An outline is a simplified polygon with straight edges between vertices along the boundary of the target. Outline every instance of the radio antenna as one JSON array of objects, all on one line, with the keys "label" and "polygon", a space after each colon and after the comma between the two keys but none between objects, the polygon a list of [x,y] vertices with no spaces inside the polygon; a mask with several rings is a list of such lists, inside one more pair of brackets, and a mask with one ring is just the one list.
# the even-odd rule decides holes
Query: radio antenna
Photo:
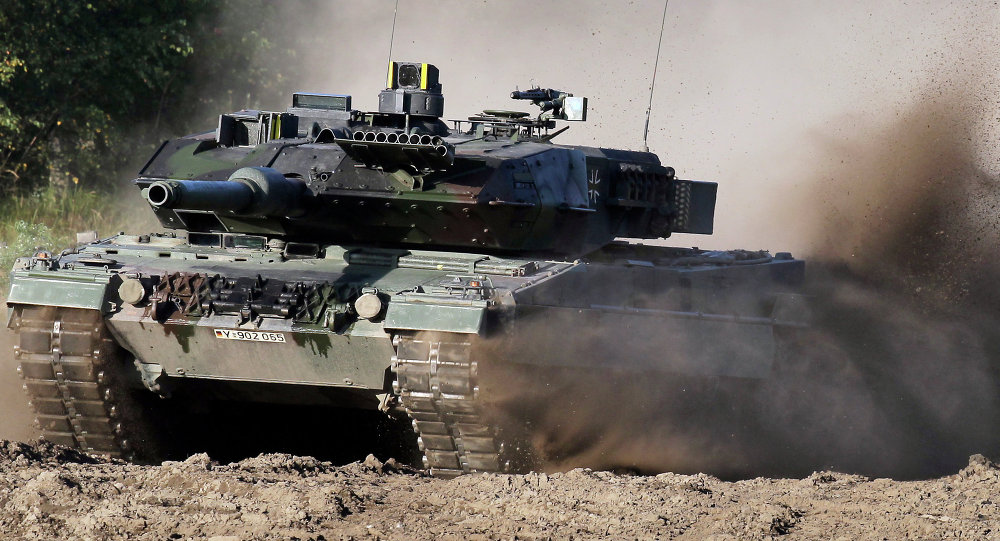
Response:
[{"label": "radio antenna", "polygon": [[[392,54],[392,50],[394,38],[394,32],[396,19],[396,15],[398,10],[398,0],[395,1],[392,28],[390,39],[390,44],[387,61],[387,66],[391,62]],[[662,35],[662,29],[661,32]]]},{"label": "radio antenna", "polygon": [[663,33],[665,25],[665,17],[669,0],[665,0],[658,43],[656,56],[650,89],[649,101],[646,114],[643,143],[644,152],[649,152],[648,141],[648,131],[656,77],[662,42]]}]

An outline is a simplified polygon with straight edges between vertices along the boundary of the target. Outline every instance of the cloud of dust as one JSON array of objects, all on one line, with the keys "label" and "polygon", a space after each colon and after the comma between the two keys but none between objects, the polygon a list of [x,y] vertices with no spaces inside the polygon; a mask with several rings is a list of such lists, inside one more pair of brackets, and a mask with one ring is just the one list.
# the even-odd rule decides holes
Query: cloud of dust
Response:
[{"label": "cloud of dust", "polygon": [[[23,441],[29,441],[39,436],[33,427],[33,416],[27,404],[28,400],[26,394],[21,390],[22,381],[15,376],[17,363],[13,356],[9,354],[13,349],[15,336],[5,329],[0,329],[0,350],[7,353],[0,362],[0,373],[5,374],[0,379],[0,439],[5,439]],[[2,309],[3,322],[6,322],[6,307]]]},{"label": "cloud of dust", "polygon": [[[678,422],[675,405],[650,399],[634,408],[607,408],[621,400],[605,399],[586,415],[602,429],[590,431],[591,444],[569,448],[555,465],[631,465],[648,470],[706,470],[725,475],[800,475],[822,467],[907,478],[932,476],[953,471],[973,452],[995,453],[1000,441],[995,430],[1000,414],[996,323],[1000,317],[995,284],[1000,275],[994,249],[1000,242],[997,128],[1000,85],[995,78],[996,53],[989,41],[962,41],[966,28],[941,38],[941,42],[959,41],[921,69],[923,80],[825,118],[781,119],[765,158],[783,157],[746,199],[766,208],[772,193],[781,198],[781,208],[769,207],[770,220],[756,215],[758,230],[771,230],[807,252],[816,321],[791,358],[785,359],[761,390],[727,392],[744,414],[751,407],[759,418],[746,418],[737,430],[716,427],[727,408],[708,408]],[[569,413],[548,427],[554,433],[578,422]],[[684,420],[702,429],[683,434]],[[779,130],[790,130],[798,139],[792,143]]]},{"label": "cloud of dust", "polygon": [[[995,450],[997,338],[992,247],[996,246],[1000,89],[995,78],[1000,10],[995,4],[919,1],[902,5],[851,1],[821,6],[777,0],[745,5],[716,1],[670,4],[650,124],[649,147],[684,177],[720,182],[715,236],[670,238],[668,244],[697,244],[703,247],[791,250],[808,258],[817,321],[801,349],[787,354],[772,379],[750,393],[738,384],[680,381],[651,392],[649,380],[565,374],[544,384],[526,376],[512,402],[535,412],[545,448],[558,450],[551,467],[624,465],[649,470],[706,470],[725,475],[789,475],[826,467],[913,478],[948,471],[971,453]],[[392,59],[430,61],[441,69],[448,118],[463,118],[484,108],[531,109],[506,97],[514,85],[541,84],[589,96],[591,120],[560,136],[560,142],[639,149],[662,6],[637,2],[611,6],[596,2],[399,2]],[[383,81],[394,2],[334,2],[297,15],[301,34],[329,36],[324,44],[301,52],[302,77],[292,88],[353,94],[356,108],[373,108]],[[607,340],[645,340],[614,329]],[[706,403],[689,399],[697,394],[713,397]]]},{"label": "cloud of dust", "polygon": [[[693,409],[682,394],[650,392],[650,383],[566,374],[561,381],[524,382],[512,402],[533,405],[545,448],[557,450],[551,467],[626,465],[648,470],[707,470],[724,475],[799,474],[826,467],[901,477],[922,477],[952,471],[974,452],[991,452],[1000,442],[993,434],[1000,412],[996,399],[996,294],[991,286],[998,274],[990,250],[997,245],[997,82],[991,78],[997,59],[994,28],[1000,13],[994,6],[840,4],[835,12],[777,2],[766,6],[686,5],[671,12],[666,51],[682,52],[668,61],[668,82],[657,92],[676,107],[654,108],[652,147],[668,147],[665,157],[691,176],[720,181],[719,238],[702,245],[791,248],[809,256],[817,322],[803,347],[760,390],[717,389],[713,402]],[[638,103],[646,85],[628,47],[609,52],[582,47],[591,61],[549,65],[548,78],[574,80],[570,64],[638,74],[626,91]],[[622,130],[638,106],[602,109],[596,103],[622,91],[607,81],[587,88],[603,116],[593,137],[603,144],[636,148],[635,130]],[[607,36],[630,26],[655,35],[647,22],[627,21],[627,9],[621,25],[603,20],[599,30]],[[582,28],[568,25],[543,32],[542,42]],[[466,47],[465,67],[475,66],[479,44]],[[518,53],[516,43],[498,62]],[[687,382],[671,390],[683,392],[696,382]],[[623,339],[614,328],[605,339]]]},{"label": "cloud of dust", "polygon": [[[789,423],[785,439],[802,452],[795,456],[819,458],[841,468],[877,475],[925,477],[953,471],[970,453],[995,453],[1000,443],[995,428],[1000,420],[1000,364],[998,322],[1000,311],[995,284],[1000,272],[994,252],[1000,238],[1000,176],[984,164],[982,142],[976,132],[986,110],[998,104],[995,93],[984,103],[983,88],[998,87],[985,72],[953,73],[954,66],[941,66],[938,76],[949,84],[924,89],[921,98],[902,111],[854,124],[855,136],[823,138],[812,158],[818,163],[839,165],[818,169],[803,165],[801,176],[811,188],[811,215],[803,210],[803,233],[811,244],[810,288],[817,319],[809,337],[824,348],[804,348],[800,369],[776,376],[775,397]],[[844,376],[832,381],[817,380],[817,375],[839,369]],[[819,423],[819,405],[839,414]],[[789,390],[804,390],[808,400],[798,400]],[[986,154],[996,161],[996,149]]]}]

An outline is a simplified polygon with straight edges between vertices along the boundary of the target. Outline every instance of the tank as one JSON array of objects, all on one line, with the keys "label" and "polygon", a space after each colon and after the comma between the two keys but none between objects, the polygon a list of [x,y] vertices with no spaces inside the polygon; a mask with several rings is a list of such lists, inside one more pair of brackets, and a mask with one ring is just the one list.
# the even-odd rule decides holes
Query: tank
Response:
[{"label": "tank", "polygon": [[18,259],[11,273],[8,327],[19,336],[13,354],[44,439],[83,450],[140,461],[165,457],[199,416],[172,426],[165,417],[171,405],[207,397],[242,401],[267,409],[293,405],[337,408],[340,415],[395,428],[433,476],[450,477],[464,473],[509,471],[531,467],[522,432],[531,427],[505,428],[491,408],[492,400],[518,377],[545,378],[561,372],[671,374],[685,378],[756,380],[770,375],[781,330],[803,326],[801,287],[805,264],[786,253],[699,250],[642,242],[679,233],[712,234],[717,183],[682,179],[653,153],[557,144],[558,123],[586,121],[588,99],[553,89],[535,88],[510,94],[540,107],[539,114],[491,109],[463,120],[446,121],[438,69],[427,63],[391,62],[377,111],[355,111],[347,94],[295,93],[285,112],[247,110],[221,115],[215,130],[163,142],[133,181],[167,233],[119,233],[55,255],[44,252]]}]

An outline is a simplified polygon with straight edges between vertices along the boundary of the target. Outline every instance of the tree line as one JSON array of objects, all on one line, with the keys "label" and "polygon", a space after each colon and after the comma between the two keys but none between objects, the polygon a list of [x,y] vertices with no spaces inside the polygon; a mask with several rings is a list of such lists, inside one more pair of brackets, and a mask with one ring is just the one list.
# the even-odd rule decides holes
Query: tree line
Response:
[{"label": "tree line", "polygon": [[160,0],[153,2],[118,0],[65,1],[59,0],[11,0],[0,11],[0,193],[0,197],[26,193],[46,185],[77,185],[95,189],[107,188],[137,169],[165,137],[204,128],[220,111],[238,109],[251,103],[275,98],[294,63],[281,60],[295,54],[294,36],[267,22],[280,20],[283,3],[271,0]]}]

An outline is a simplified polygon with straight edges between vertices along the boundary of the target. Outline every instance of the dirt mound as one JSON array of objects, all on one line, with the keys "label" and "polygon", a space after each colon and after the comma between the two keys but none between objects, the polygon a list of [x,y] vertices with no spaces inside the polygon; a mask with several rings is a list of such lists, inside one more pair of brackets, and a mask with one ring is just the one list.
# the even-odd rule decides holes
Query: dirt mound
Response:
[{"label": "dirt mound", "polygon": [[70,463],[85,464],[95,464],[107,462],[107,459],[86,454],[77,450],[58,445],[42,440],[34,445],[20,442],[0,440],[0,468],[16,467],[22,467],[34,465],[57,466]]},{"label": "dirt mound", "polygon": [[985,538],[1000,528],[1000,508],[994,497],[1000,487],[1000,469],[987,458],[976,454],[958,474],[934,480],[903,482],[821,471],[803,479],[755,479],[728,483],[707,475],[634,476],[582,469],[557,474],[473,475],[445,482],[371,457],[345,466],[287,454],[268,454],[221,466],[204,453],[156,466],[140,466],[91,457],[49,444],[31,445],[0,441],[0,529],[7,538],[56,539],[202,539],[218,541],[278,539],[321,540],[346,539],[575,539],[616,538],[771,539],[942,538],[946,537]]}]

